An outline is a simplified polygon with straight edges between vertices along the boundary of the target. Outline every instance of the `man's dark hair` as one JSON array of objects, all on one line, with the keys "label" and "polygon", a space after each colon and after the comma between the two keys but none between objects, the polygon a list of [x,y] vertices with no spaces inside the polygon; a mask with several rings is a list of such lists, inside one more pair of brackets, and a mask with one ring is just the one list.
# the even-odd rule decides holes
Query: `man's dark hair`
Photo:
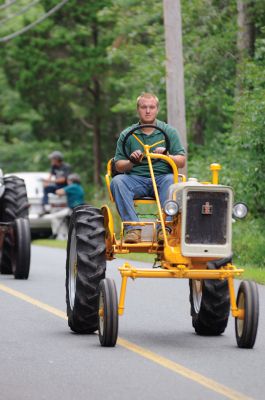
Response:
[{"label": "man's dark hair", "polygon": [[72,182],[75,183],[79,183],[79,184],[81,183],[81,179],[79,175],[75,173],[68,175],[67,179]]},{"label": "man's dark hair", "polygon": [[50,153],[48,157],[50,160],[55,159],[60,160],[58,161],[63,161],[63,154],[59,151],[52,151],[54,152]]}]

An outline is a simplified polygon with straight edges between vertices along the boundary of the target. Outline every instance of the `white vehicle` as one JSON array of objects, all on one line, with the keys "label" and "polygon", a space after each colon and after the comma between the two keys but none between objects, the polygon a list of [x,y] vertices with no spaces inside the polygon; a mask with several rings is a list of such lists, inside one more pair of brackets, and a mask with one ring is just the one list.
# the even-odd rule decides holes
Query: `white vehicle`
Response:
[{"label": "white vehicle", "polygon": [[[45,172],[18,172],[20,173],[8,174],[5,176],[15,175],[24,180],[26,186],[28,199],[30,207],[29,208],[29,216],[31,232],[38,235],[44,236],[48,236],[52,234],[51,227],[51,218],[47,218],[46,215],[41,216],[43,209],[42,205],[43,191],[43,181],[49,177],[49,173]],[[60,197],[54,194],[49,194],[49,203],[51,206],[51,214],[59,211],[67,207],[66,198],[65,196]]]}]

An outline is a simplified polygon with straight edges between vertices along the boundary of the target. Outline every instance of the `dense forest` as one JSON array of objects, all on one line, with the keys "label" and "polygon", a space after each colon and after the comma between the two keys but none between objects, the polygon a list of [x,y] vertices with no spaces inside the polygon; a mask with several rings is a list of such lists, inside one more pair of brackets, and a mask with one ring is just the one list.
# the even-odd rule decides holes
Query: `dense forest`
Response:
[{"label": "dense forest", "polygon": [[[69,0],[60,10],[28,32],[6,42],[0,42],[0,164],[5,171],[38,170],[48,169],[47,154],[54,149],[62,150],[67,159],[82,176],[90,197],[97,189],[104,173],[106,161],[113,155],[116,139],[122,129],[136,120],[135,99],[142,91],[152,91],[159,97],[161,105],[160,118],[166,120],[165,63],[165,47],[162,0],[116,0],[80,1]],[[188,175],[209,180],[208,164],[219,161],[223,167],[221,175],[222,183],[231,184],[235,188],[236,198],[248,202],[252,218],[263,219],[265,206],[265,111],[265,0],[182,0],[182,18],[186,111],[188,138]],[[2,38],[20,29],[57,4],[58,0],[40,0],[26,12],[19,14],[30,2],[26,0],[20,0],[7,8],[0,6],[0,34]]]}]

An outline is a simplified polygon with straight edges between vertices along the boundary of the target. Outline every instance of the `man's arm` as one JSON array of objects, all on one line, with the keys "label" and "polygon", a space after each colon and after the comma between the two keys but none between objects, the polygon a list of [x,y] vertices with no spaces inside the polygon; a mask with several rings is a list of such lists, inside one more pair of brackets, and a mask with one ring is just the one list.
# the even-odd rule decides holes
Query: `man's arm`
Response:
[{"label": "man's arm", "polygon": [[[135,150],[130,156],[130,157],[132,161],[128,160],[119,160],[115,162],[115,166],[117,171],[121,173],[127,172],[131,170],[134,164],[140,163],[142,159],[143,154],[142,153],[140,150]],[[134,162],[134,163],[132,162],[133,160]]]},{"label": "man's arm", "polygon": [[[186,160],[185,156],[181,154],[173,155],[168,154],[168,155],[174,162],[178,168],[183,168],[185,166],[185,162]],[[165,154],[166,149],[163,147],[157,147],[153,152],[157,154]]]},{"label": "man's arm", "polygon": [[127,160],[119,160],[115,162],[115,167],[117,171],[117,172],[122,173],[127,172],[131,170],[133,166],[133,163],[131,161]]},{"label": "man's arm", "polygon": [[44,186],[48,186],[52,181],[52,174],[50,173],[48,177],[49,178],[43,179],[43,184]]},{"label": "man's arm", "polygon": [[[134,164],[131,161],[127,160],[117,160],[115,164],[116,170],[121,173],[127,172],[131,170]],[[168,155],[174,162],[178,168],[183,168],[185,165],[186,159],[184,155],[172,155],[168,154]],[[130,155],[132,159],[135,152],[140,152],[139,157],[137,154],[136,159],[135,158],[136,163],[141,161],[142,153],[138,150]],[[158,154],[162,154],[164,153],[166,149],[161,147],[158,148],[153,151]]]},{"label": "man's arm", "polygon": [[186,157],[183,155],[169,155],[169,156],[175,163],[178,168],[183,168],[185,165],[186,161]]},{"label": "man's arm", "polygon": [[[49,177],[43,181],[46,186],[52,183],[55,183],[60,185],[61,184],[65,184],[66,182],[67,177],[65,176],[61,176],[56,178],[54,174],[50,173]],[[55,177],[55,179],[52,178]]]},{"label": "man's arm", "polygon": [[55,179],[55,183],[58,184],[62,184],[66,183],[66,179],[68,179],[64,176],[60,177],[59,177]]},{"label": "man's arm", "polygon": [[56,195],[60,196],[64,196],[66,193],[64,189],[57,189],[55,193],[56,193]]}]

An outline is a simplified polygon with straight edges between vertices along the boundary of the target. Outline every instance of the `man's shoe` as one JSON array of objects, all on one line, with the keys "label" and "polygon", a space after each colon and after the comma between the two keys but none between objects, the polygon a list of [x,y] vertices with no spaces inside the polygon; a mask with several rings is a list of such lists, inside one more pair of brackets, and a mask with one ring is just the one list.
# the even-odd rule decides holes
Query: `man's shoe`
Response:
[{"label": "man's shoe", "polygon": [[125,242],[126,243],[137,243],[141,242],[141,229],[131,229],[126,233]]},{"label": "man's shoe", "polygon": [[51,210],[51,205],[49,204],[45,204],[44,206],[43,204],[43,209],[42,211],[39,215],[39,217],[41,217],[47,214],[50,214]]},{"label": "man's shoe", "polygon": [[[164,242],[164,237],[162,229],[159,229],[157,233],[157,241],[159,244],[163,244]],[[168,227],[166,227],[165,229],[166,231],[166,233],[167,239],[171,233],[171,229]]]},{"label": "man's shoe", "polygon": [[48,214],[50,214],[50,212],[48,211],[43,210],[43,211],[39,213],[39,217],[42,217]]}]

